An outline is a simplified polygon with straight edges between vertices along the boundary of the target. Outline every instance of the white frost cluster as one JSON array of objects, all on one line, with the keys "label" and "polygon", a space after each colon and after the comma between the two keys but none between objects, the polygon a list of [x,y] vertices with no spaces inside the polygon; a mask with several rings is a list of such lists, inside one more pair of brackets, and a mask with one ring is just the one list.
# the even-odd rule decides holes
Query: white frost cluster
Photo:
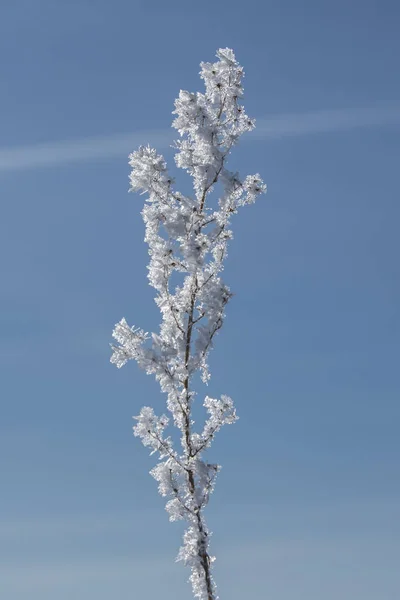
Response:
[{"label": "white frost cluster", "polygon": [[[212,558],[208,549],[210,533],[207,529],[202,511],[209,499],[220,466],[203,461],[202,455],[222,425],[234,423],[237,418],[231,398],[224,395],[219,399],[205,397],[204,404],[208,415],[201,433],[194,432],[191,411],[194,393],[191,387],[193,375],[198,371],[206,384],[210,377],[207,358],[215,336],[223,324],[226,306],[232,295],[220,276],[232,233],[229,227],[231,217],[242,206],[253,203],[266,188],[258,173],[241,180],[238,174],[226,169],[226,159],[242,134],[253,129],[256,124],[246,114],[241,103],[243,70],[230,49],[219,49],[216,63],[202,63],[200,75],[206,85],[204,94],[181,91],[175,105],[173,125],[182,137],[176,144],[176,164],[187,171],[193,179],[194,197],[185,196],[176,190],[163,157],[150,147],[142,147],[130,155],[130,190],[147,194],[147,200],[142,211],[150,257],[148,280],[156,291],[156,302],[161,312],[162,320],[159,333],[150,336],[141,329],[130,327],[124,318],[115,327],[113,336],[119,345],[114,345],[111,360],[119,368],[132,358],[148,373],[153,373],[167,396],[167,407],[181,436],[181,449],[174,449],[171,438],[163,436],[169,422],[166,416],[156,417],[152,408],[143,407],[133,431],[153,453],[158,451],[160,462],[150,472],[158,483],[160,494],[169,498],[166,507],[171,520],[184,519],[189,523],[177,558],[191,567],[191,580],[194,596],[202,600],[217,600],[215,586],[211,573]],[[211,194],[217,181],[222,185],[219,197],[212,203]],[[172,290],[171,278],[181,283]]]}]

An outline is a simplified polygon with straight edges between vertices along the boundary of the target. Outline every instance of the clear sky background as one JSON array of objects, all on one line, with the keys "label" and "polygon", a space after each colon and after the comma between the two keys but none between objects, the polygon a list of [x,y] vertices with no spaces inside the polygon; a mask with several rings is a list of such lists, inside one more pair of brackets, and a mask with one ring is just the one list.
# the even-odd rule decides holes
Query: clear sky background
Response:
[{"label": "clear sky background", "polygon": [[[213,60],[217,47],[232,47],[245,70],[245,107],[260,125],[234,152],[231,164],[245,174],[259,171],[269,185],[268,195],[237,215],[225,277],[235,294],[211,359],[210,395],[230,394],[241,418],[235,426],[221,431],[210,456],[223,466],[208,512],[216,561],[215,574],[221,599],[323,600],[394,600],[400,596],[399,373],[399,208],[398,178],[400,147],[400,4],[395,0],[359,0],[175,1],[3,0],[0,11],[0,127],[1,243],[0,596],[6,600],[126,600],[134,598],[183,600],[190,596],[186,570],[174,562],[183,528],[169,522],[149,471],[155,461],[131,433],[132,418],[144,403],[161,412],[164,402],[155,382],[132,363],[119,371],[108,362],[112,328],[124,316],[131,323],[156,332],[160,318],[146,279],[147,251],[140,212],[144,198],[128,194],[128,153],[141,143],[155,142],[172,165],[171,110],[179,89],[202,90],[198,63]],[[190,184],[182,172],[182,188]]]}]

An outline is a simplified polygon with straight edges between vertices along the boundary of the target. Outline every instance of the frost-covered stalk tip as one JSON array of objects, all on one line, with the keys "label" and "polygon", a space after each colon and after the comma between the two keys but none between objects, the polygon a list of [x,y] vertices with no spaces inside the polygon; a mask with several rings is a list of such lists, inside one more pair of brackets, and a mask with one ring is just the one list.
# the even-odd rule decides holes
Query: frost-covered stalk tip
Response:
[{"label": "frost-covered stalk tip", "polygon": [[[145,240],[149,246],[150,261],[148,279],[157,292],[155,300],[162,314],[160,333],[149,336],[142,329],[130,327],[123,318],[115,327],[113,335],[119,345],[113,346],[111,361],[119,368],[132,358],[148,373],[153,373],[167,396],[167,407],[181,436],[181,447],[175,448],[171,438],[164,436],[170,420],[164,415],[157,417],[152,408],[144,407],[136,418],[134,434],[160,458],[150,474],[158,481],[160,494],[169,498],[166,507],[171,521],[183,519],[189,523],[177,558],[191,567],[191,580],[194,596],[202,600],[217,600],[216,591],[211,572],[213,558],[209,553],[209,533],[204,519],[203,510],[213,489],[219,466],[202,460],[203,454],[222,425],[234,423],[237,418],[232,400],[224,395],[219,399],[206,397],[203,403],[208,415],[202,431],[194,432],[191,410],[195,394],[191,384],[194,373],[199,372],[204,383],[210,379],[207,358],[215,335],[221,329],[231,292],[220,276],[227,253],[227,245],[232,236],[230,220],[240,206],[253,203],[266,187],[258,174],[241,179],[238,174],[226,170],[226,159],[242,134],[253,129],[255,124],[246,114],[241,103],[243,70],[230,49],[219,49],[216,63],[202,63],[200,75],[205,84],[205,93],[192,93],[181,91],[175,105],[173,126],[182,137],[176,144],[175,163],[193,177],[194,197],[188,197],[175,190],[173,178],[168,174],[164,158],[150,147],[141,147],[130,155],[130,190],[149,194],[142,213],[146,229]],[[221,194],[213,204],[210,195],[217,181],[221,184]],[[181,285],[172,290],[171,277],[179,273]]]}]

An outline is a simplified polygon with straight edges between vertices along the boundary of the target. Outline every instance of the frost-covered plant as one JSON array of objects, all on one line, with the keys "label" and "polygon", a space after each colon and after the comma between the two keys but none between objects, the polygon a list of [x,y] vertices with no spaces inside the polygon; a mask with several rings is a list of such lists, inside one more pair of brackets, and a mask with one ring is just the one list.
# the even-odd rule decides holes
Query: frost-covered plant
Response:
[{"label": "frost-covered plant", "polygon": [[[205,84],[205,93],[191,93],[181,90],[175,105],[173,126],[182,137],[176,144],[175,163],[193,177],[194,197],[188,197],[175,190],[163,157],[150,147],[141,147],[130,155],[130,190],[149,194],[142,213],[146,229],[145,240],[149,246],[150,261],[148,279],[157,292],[155,300],[162,314],[160,333],[149,336],[141,329],[130,327],[124,318],[116,326],[112,335],[119,345],[113,346],[112,363],[121,368],[129,359],[134,359],[148,373],[154,374],[167,398],[167,407],[180,434],[181,446],[177,448],[165,432],[170,420],[165,416],[157,417],[151,407],[142,407],[133,432],[159,457],[159,462],[150,472],[158,483],[160,495],[168,497],[166,507],[171,521],[182,519],[189,523],[177,559],[190,566],[194,596],[203,600],[216,600],[216,590],[210,569],[214,558],[209,553],[209,533],[203,514],[220,467],[203,459],[203,454],[222,425],[233,423],[238,419],[231,398],[224,395],[219,399],[206,397],[203,403],[208,415],[202,431],[193,431],[192,406],[195,394],[192,388],[193,377],[197,371],[205,384],[210,377],[206,360],[215,335],[222,328],[225,308],[232,295],[220,276],[232,233],[229,228],[231,216],[242,206],[253,203],[266,188],[258,173],[241,180],[238,174],[226,169],[226,159],[242,134],[253,129],[256,124],[246,114],[241,103],[243,70],[230,49],[219,49],[216,63],[202,63],[200,75]],[[218,181],[222,190],[218,199],[212,204],[209,196]],[[181,278],[181,285],[172,290],[172,276]]]}]

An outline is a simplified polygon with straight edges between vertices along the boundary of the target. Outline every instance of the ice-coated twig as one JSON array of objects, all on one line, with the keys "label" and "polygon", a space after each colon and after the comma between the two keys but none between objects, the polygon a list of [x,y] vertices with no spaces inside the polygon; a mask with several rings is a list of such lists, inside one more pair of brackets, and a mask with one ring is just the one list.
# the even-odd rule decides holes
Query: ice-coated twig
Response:
[{"label": "ice-coated twig", "polygon": [[[226,168],[227,158],[242,134],[252,130],[256,124],[246,114],[241,102],[243,70],[236,60],[233,51],[227,48],[218,50],[216,63],[201,63],[200,75],[205,85],[205,93],[181,91],[175,105],[173,126],[181,136],[176,143],[175,164],[189,173],[193,180],[194,197],[186,196],[175,190],[173,178],[169,175],[164,158],[153,148],[141,147],[130,155],[130,191],[148,194],[142,213],[146,229],[145,240],[149,247],[150,263],[148,269],[149,284],[156,290],[156,302],[161,312],[162,320],[159,333],[150,336],[139,328],[130,327],[124,318],[115,327],[113,336],[118,345],[113,345],[111,361],[119,368],[132,358],[148,373],[154,374],[167,398],[167,407],[172,416],[174,426],[180,431],[181,448],[176,449],[170,437],[163,437],[170,420],[164,415],[157,417],[151,407],[142,408],[133,432],[161,460],[151,471],[161,495],[168,498],[166,507],[171,520],[184,519],[189,523],[177,558],[191,567],[190,579],[195,597],[201,600],[217,600],[216,589],[211,570],[214,558],[209,553],[209,533],[204,519],[203,510],[213,489],[219,466],[202,460],[202,454],[210,446],[215,435],[224,424],[233,424],[237,419],[232,399],[224,395],[219,400],[206,396],[204,406],[209,415],[200,433],[193,430],[192,409],[195,394],[192,385],[193,376],[199,372],[204,383],[208,383],[210,377],[207,358],[215,337],[223,325],[226,305],[233,295],[220,276],[227,253],[227,245],[232,236],[230,221],[242,206],[253,203],[267,188],[258,174],[243,178]],[[217,182],[220,186],[219,197],[214,199],[212,193]],[[180,284],[172,290],[172,277],[175,282],[180,278]]]}]

